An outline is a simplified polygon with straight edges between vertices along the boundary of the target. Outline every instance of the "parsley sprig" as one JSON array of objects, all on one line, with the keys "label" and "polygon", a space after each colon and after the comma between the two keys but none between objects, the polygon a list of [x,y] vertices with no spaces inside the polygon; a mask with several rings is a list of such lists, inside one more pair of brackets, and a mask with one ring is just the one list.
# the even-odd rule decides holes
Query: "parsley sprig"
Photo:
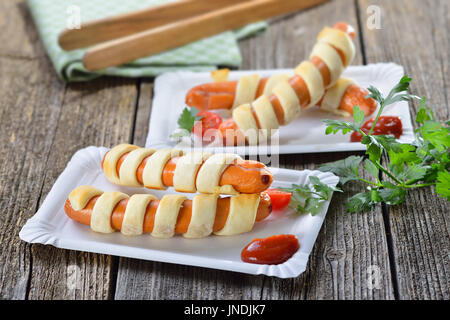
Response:
[{"label": "parsley sprig", "polygon": [[309,178],[312,188],[308,185],[300,185],[294,184],[290,187],[285,187],[277,188],[283,191],[292,193],[291,201],[288,206],[301,213],[311,213],[313,216],[320,212],[323,203],[330,199],[333,191],[342,192],[342,190],[336,187],[330,186],[322,182],[318,177],[314,176],[310,176]]},{"label": "parsley sprig", "polygon": [[200,120],[204,117],[202,116],[198,116],[198,114],[199,110],[194,107],[189,108],[185,107],[180,115],[180,116],[177,121],[179,128],[174,132],[170,135],[170,138],[177,140],[178,139],[185,136],[190,136],[192,129],[193,128],[196,121]]},{"label": "parsley sprig", "polygon": [[[379,103],[380,107],[372,126],[367,134],[360,128],[364,120],[364,114],[358,106],[354,106],[353,122],[348,122],[336,120],[323,120],[327,125],[326,134],[334,134],[340,131],[344,134],[354,131],[360,132],[363,137],[361,143],[366,145],[366,156],[351,156],[345,159],[324,164],[318,168],[322,171],[332,172],[340,177],[340,185],[342,186],[351,181],[360,181],[367,185],[366,190],[352,196],[348,202],[348,208],[350,212],[368,211],[376,204],[383,203],[394,205],[404,202],[408,189],[433,186],[438,194],[450,201],[450,155],[450,120],[444,124],[436,120],[432,109],[427,106],[425,97],[421,98],[407,93],[411,79],[404,76],[385,98],[378,89],[372,86],[368,88],[369,94],[366,98],[371,97]],[[415,131],[415,141],[411,144],[399,143],[393,135],[372,135],[375,126],[385,107],[399,101],[407,101],[413,99],[420,99],[419,109],[415,120],[419,126]],[[362,178],[359,173],[362,164],[362,170],[370,175],[369,179]],[[382,154],[387,154],[389,161],[385,166],[381,162]],[[384,174],[390,179],[380,180],[380,173]]]}]

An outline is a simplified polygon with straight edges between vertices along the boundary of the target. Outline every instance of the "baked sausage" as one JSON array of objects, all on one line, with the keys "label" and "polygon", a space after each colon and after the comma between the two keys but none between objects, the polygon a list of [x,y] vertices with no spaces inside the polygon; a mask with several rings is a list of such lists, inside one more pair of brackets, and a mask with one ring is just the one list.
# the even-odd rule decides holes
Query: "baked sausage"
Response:
[{"label": "baked sausage", "polygon": [[[344,116],[351,116],[353,113],[353,106],[358,105],[367,117],[375,111],[377,106],[375,100],[371,98],[365,98],[369,93],[365,88],[361,87],[349,79],[343,78],[339,78],[335,84],[326,90],[324,96],[317,104],[322,110],[327,111]],[[191,89],[186,96],[186,104],[191,107],[195,107],[201,110],[232,109],[235,98],[238,81],[227,81],[223,82],[213,82],[200,85]],[[270,95],[273,86],[271,87],[266,86],[267,82],[276,83],[276,79],[288,78],[288,75],[280,74],[271,77],[261,78],[259,81],[258,88],[254,97],[247,101],[242,102],[247,103],[254,101],[262,95]],[[291,84],[296,92],[304,95],[299,99],[306,102],[309,99],[307,95],[308,92],[301,89],[302,84],[296,78],[297,82],[293,80]],[[322,102],[325,96],[329,98],[333,96],[335,89],[342,93],[340,96],[328,101],[325,107],[322,107]],[[274,110],[278,120],[282,121],[283,117],[283,113],[278,103]],[[342,82],[349,84],[342,89]]]},{"label": "baked sausage", "polygon": [[201,152],[193,152],[185,154],[181,151],[173,149],[163,149],[157,150],[142,148],[128,144],[122,144],[116,146],[106,153],[102,162],[102,168],[107,178],[113,183],[121,185],[143,187],[154,189],[163,189],[173,186],[176,191],[185,192],[194,192],[228,194],[247,193],[245,194],[259,193],[269,188],[273,180],[273,176],[265,165],[257,161],[245,160],[234,154],[212,154]]},{"label": "baked sausage", "polygon": [[269,215],[272,209],[270,199],[266,193],[256,194],[242,194],[221,198],[217,195],[209,194],[197,194],[192,201],[181,195],[165,195],[159,201],[155,196],[147,194],[140,194],[129,196],[120,192],[104,192],[91,186],[80,186],[72,191],[65,203],[65,213],[72,219],[80,223],[91,226],[94,231],[105,233],[109,233],[120,230],[124,235],[139,235],[143,233],[149,233],[153,236],[161,238],[167,238],[179,233],[188,238],[198,238],[205,237],[213,233],[219,235],[232,235],[250,231],[255,221],[261,221]]}]

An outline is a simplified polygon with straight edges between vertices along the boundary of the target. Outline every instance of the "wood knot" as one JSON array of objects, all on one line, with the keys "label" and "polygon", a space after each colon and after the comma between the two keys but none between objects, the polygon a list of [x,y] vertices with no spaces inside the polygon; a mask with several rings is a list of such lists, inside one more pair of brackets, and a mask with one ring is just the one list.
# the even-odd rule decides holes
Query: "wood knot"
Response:
[{"label": "wood knot", "polygon": [[326,252],[326,258],[331,261],[335,261],[343,259],[345,257],[345,253],[344,250],[340,249],[333,249]]}]

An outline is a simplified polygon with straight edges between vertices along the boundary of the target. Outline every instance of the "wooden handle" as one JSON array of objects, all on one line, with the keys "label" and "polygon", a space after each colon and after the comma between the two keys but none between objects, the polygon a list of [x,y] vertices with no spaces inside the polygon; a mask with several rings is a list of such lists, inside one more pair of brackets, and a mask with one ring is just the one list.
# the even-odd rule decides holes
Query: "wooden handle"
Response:
[{"label": "wooden handle", "polygon": [[86,52],[83,62],[85,68],[92,71],[120,65],[138,58],[175,48],[206,37],[243,26],[249,23],[311,7],[328,0],[253,0],[226,7],[220,9],[166,25],[159,26],[155,28],[97,45]]},{"label": "wooden handle", "polygon": [[62,49],[67,50],[72,50],[87,47],[99,43],[119,38],[140,32],[163,25],[175,22],[193,16],[206,13],[227,6],[242,2],[242,0],[182,0],[180,1],[147,9],[135,11],[117,16],[97,20],[88,22],[81,25],[80,29],[66,29],[59,35],[58,42]]}]

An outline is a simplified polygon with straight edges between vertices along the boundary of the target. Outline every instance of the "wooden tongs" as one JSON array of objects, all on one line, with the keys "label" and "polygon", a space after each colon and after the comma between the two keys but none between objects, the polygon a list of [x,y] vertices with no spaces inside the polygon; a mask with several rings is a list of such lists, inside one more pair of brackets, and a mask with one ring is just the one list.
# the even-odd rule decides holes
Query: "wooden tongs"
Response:
[{"label": "wooden tongs", "polygon": [[82,24],[80,29],[65,29],[59,36],[59,45],[65,50],[72,50],[81,48],[90,47],[83,56],[83,64],[86,69],[92,71],[120,65],[136,59],[178,47],[200,39],[226,31],[238,28],[250,23],[308,8],[328,0],[182,0],[173,3]]}]

